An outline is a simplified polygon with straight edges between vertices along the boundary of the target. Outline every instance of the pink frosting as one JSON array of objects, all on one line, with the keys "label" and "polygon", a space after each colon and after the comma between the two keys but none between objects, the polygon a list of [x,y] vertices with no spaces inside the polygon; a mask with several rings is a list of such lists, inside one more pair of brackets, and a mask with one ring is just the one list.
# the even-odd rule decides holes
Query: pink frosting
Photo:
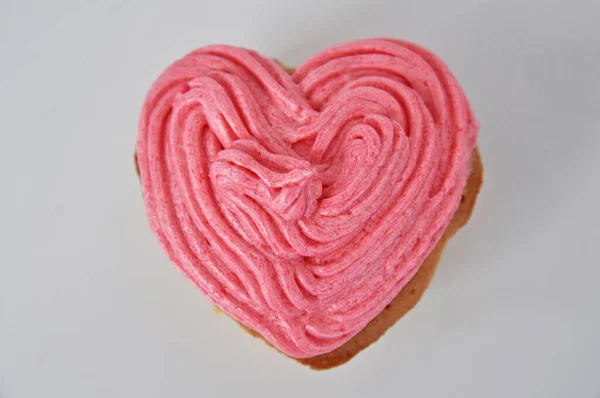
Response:
[{"label": "pink frosting", "polygon": [[408,42],[386,39],[372,39],[347,43],[327,49],[300,66],[291,77],[275,62],[247,49],[219,45],[200,48],[169,66],[148,92],[140,118],[137,152],[149,224],[172,261],[221,309],[251,329],[256,330],[278,349],[293,357],[309,357],[332,351],[357,334],[371,320],[376,317],[414,275],[447,228],[457,208],[468,177],[478,126],[462,89],[444,63],[429,51]]}]

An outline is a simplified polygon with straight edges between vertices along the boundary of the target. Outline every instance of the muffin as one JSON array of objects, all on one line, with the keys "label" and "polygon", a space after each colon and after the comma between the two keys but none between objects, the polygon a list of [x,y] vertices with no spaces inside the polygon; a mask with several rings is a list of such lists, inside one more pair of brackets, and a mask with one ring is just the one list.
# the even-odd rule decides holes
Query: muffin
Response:
[{"label": "muffin", "polygon": [[293,71],[251,50],[222,45],[202,47],[172,64],[158,77],[146,96],[139,122],[136,158],[150,227],[172,262],[221,310],[286,355],[319,370],[343,364],[380,337],[394,323],[416,304],[431,280],[445,243],[469,218],[482,182],[482,164],[476,145],[479,126],[462,89],[445,64],[434,53],[412,43],[391,39],[370,39],[346,43],[324,50]]}]

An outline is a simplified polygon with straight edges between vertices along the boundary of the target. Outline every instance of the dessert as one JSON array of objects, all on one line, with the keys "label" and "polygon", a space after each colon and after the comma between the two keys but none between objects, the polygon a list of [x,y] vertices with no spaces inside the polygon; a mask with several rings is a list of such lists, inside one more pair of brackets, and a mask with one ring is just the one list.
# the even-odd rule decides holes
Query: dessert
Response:
[{"label": "dessert", "polygon": [[289,74],[280,64],[253,51],[224,45],[202,47],[169,66],[149,89],[140,117],[136,157],[150,225],[168,256],[216,306],[283,353],[315,368],[328,368],[343,363],[372,342],[416,303],[430,280],[446,240],[469,218],[483,177],[476,142],[479,126],[458,82],[438,56],[414,44],[389,38],[354,41],[324,50]]}]

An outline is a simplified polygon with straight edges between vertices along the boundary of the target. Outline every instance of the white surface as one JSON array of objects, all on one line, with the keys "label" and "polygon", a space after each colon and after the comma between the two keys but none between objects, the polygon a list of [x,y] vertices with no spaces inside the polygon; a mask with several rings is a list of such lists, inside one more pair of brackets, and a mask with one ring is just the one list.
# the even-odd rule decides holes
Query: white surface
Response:
[{"label": "white surface", "polygon": [[[600,33],[594,1],[388,1],[225,1],[72,1],[39,1],[35,7],[27,2],[1,0],[0,9],[1,246],[0,285],[0,397],[166,397],[261,396],[268,397],[358,396],[495,397],[600,397],[600,271],[599,262],[600,128]],[[215,315],[208,301],[170,264],[148,228],[132,159],[138,113],[148,85],[170,62],[198,46],[218,42],[246,46],[294,65],[331,44],[374,35],[409,39],[433,49],[445,59],[464,86],[482,126],[480,142],[485,168],[485,184],[472,221],[450,244],[433,283],[419,306],[379,341],[348,364],[326,373],[311,372],[244,333],[228,317]]]}]

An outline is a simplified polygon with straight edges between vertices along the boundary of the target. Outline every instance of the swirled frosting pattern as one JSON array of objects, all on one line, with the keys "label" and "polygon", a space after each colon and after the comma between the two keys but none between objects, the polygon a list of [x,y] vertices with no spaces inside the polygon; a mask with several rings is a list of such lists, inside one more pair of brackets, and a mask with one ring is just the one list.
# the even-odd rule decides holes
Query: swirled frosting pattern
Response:
[{"label": "swirled frosting pattern", "polygon": [[336,46],[319,53],[289,76],[277,63],[247,49],[218,45],[198,49],[168,67],[149,89],[140,118],[137,152],[149,224],[172,261],[220,308],[248,327],[257,331],[278,349],[293,357],[309,357],[332,351],[354,336],[400,292],[435,246],[456,211],[470,171],[472,154],[479,128],[461,87],[438,56],[412,43],[388,39],[370,39]]}]

